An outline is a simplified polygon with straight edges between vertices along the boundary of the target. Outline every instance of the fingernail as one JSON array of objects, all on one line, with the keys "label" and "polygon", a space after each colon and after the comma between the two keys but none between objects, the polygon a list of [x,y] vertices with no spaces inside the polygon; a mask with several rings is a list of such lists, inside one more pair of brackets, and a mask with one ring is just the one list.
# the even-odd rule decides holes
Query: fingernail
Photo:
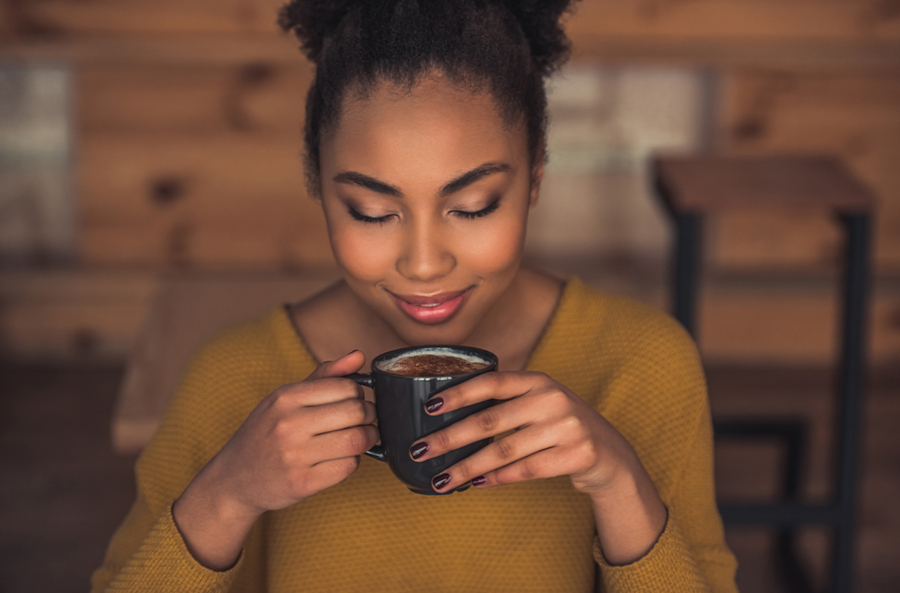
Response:
[{"label": "fingernail", "polygon": [[444,405],[444,401],[441,397],[437,397],[431,399],[426,402],[425,406],[427,413],[433,413],[440,409]]},{"label": "fingernail", "polygon": [[471,480],[472,485],[478,487],[476,486],[481,486],[485,484],[487,479],[483,476],[479,476]]},{"label": "fingernail", "polygon": [[413,459],[418,459],[428,451],[428,446],[427,442],[422,442],[414,444],[410,447],[410,453]]},{"label": "fingernail", "polygon": [[432,481],[434,488],[439,489],[443,487],[449,483],[452,477],[447,473],[443,473],[434,477]]}]

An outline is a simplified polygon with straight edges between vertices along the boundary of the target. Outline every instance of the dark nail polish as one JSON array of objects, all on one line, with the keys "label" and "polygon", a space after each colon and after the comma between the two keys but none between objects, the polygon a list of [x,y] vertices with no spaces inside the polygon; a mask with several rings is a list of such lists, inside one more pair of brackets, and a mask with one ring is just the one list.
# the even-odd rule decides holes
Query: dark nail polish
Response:
[{"label": "dark nail polish", "polygon": [[444,405],[444,401],[441,397],[437,397],[431,399],[426,402],[425,406],[427,413],[433,413],[440,409]]},{"label": "dark nail polish", "polygon": [[428,446],[427,442],[420,442],[411,446],[410,451],[411,457],[414,459],[418,459],[428,451]]},{"label": "dark nail polish", "polygon": [[432,479],[432,483],[435,488],[439,489],[443,487],[449,483],[451,479],[450,475],[446,473],[442,473]]},{"label": "dark nail polish", "polygon": [[485,484],[487,479],[483,476],[479,476],[471,480],[472,485],[475,486],[481,486]]}]

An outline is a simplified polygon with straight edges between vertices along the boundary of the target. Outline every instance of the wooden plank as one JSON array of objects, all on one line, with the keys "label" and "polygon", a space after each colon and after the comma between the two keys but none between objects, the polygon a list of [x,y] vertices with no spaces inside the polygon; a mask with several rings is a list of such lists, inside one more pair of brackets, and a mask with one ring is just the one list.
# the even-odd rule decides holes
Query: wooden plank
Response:
[{"label": "wooden plank", "polygon": [[[743,37],[765,39],[824,39],[844,41],[859,39],[900,39],[900,24],[892,4],[879,0],[732,0],[725,2],[718,0],[618,0],[614,2],[582,2],[567,26],[572,37],[583,44],[583,40],[611,36],[701,38]],[[273,32],[277,30],[275,19],[283,0],[91,0],[76,2],[69,0],[32,0],[19,6],[19,20],[60,32],[79,33],[246,32]]]},{"label": "wooden plank", "polygon": [[849,41],[861,39],[900,40],[900,22],[893,10],[877,0],[848,1],[840,0],[733,0],[726,2],[719,0],[621,0],[614,2],[581,2],[566,29],[579,46],[585,48],[608,37],[665,38],[682,40],[731,38],[754,39],[768,42],[789,39],[797,41]]},{"label": "wooden plank", "polygon": [[153,275],[137,272],[71,271],[6,271],[0,274],[0,355],[13,359],[83,361],[123,361],[130,351],[141,322],[148,308],[154,285]]},{"label": "wooden plank", "polygon": [[[700,346],[705,359],[714,362],[751,364],[827,364],[837,360],[839,308],[839,289],[768,288],[743,285],[739,287],[709,287],[702,295],[700,309]],[[874,293],[871,304],[868,353],[870,363],[893,365],[900,359],[900,291],[883,289]]]},{"label": "wooden plank", "polygon": [[217,32],[276,31],[277,12],[284,0],[89,0],[83,1],[61,0],[31,0],[20,4],[18,11],[19,20],[47,30],[67,33],[76,32],[98,34],[114,32],[127,33],[193,32],[198,31]]},{"label": "wooden plank", "polygon": [[252,62],[234,66],[144,64],[140,65],[88,65],[78,70],[76,81],[77,124],[81,134],[108,133],[169,132],[183,134],[207,134],[227,131],[281,135],[297,140],[303,125],[305,96],[312,79],[312,68],[305,62],[292,66],[262,62]]},{"label": "wooden plank", "polygon": [[97,134],[84,139],[81,146],[79,187],[82,227],[82,259],[87,263],[193,266],[252,265],[281,268],[330,266],[332,261],[323,216],[317,202],[305,196],[299,139],[268,138],[263,134],[174,135],[170,134],[127,135]]},{"label": "wooden plank", "polygon": [[6,39],[0,38],[0,57],[6,60],[46,62],[62,60],[73,65],[95,64],[199,64],[231,66],[252,62],[278,63],[287,65],[306,63],[295,41],[285,36],[267,33],[218,34],[214,33],[166,33],[150,35],[104,35],[76,34],[60,36],[51,34],[34,37],[12,36]]},{"label": "wooden plank", "polygon": [[[841,157],[854,172],[874,190],[879,199],[875,252],[876,269],[888,272],[900,271],[900,169],[895,164],[900,161],[900,76],[800,74],[766,71],[735,72],[725,80],[720,143],[723,150],[732,154],[760,154],[806,152],[831,153]],[[800,234],[778,221],[778,215],[771,215],[760,231],[773,237],[772,244],[807,244],[802,249],[808,256],[805,264],[814,265],[833,258],[835,253],[834,235],[823,225],[807,225]],[[720,266],[747,265],[752,251],[758,247],[758,242],[747,242],[749,235],[740,229],[748,227],[737,215],[723,215],[717,223],[718,245],[711,255],[713,263]],[[771,249],[757,251],[757,266],[777,265],[778,254]]]}]

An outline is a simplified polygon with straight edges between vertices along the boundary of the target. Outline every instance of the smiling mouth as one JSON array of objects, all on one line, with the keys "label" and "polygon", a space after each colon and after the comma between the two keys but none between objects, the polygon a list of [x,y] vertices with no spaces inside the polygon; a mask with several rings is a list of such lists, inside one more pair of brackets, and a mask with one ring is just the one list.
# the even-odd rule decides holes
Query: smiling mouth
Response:
[{"label": "smiling mouth", "polygon": [[472,289],[470,288],[465,290],[426,296],[420,295],[398,295],[390,293],[401,310],[414,320],[420,323],[431,325],[443,323],[452,317],[461,307]]}]

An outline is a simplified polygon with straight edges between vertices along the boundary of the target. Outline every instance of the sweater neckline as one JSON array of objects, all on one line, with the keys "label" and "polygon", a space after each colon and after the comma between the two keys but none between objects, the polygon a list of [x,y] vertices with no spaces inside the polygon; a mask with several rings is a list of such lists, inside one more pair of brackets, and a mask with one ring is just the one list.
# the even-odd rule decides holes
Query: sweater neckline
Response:
[{"label": "sweater neckline", "polygon": [[[555,309],[543,330],[525,365],[525,370],[530,371],[540,367],[540,363],[546,352],[556,349],[555,343],[560,339],[558,327],[567,324],[572,314],[577,308],[577,300],[582,297],[585,290],[584,284],[578,276],[572,276],[566,280]],[[278,335],[279,341],[284,349],[313,368],[317,367],[319,363],[315,359],[293,320],[290,312],[288,302],[276,307],[272,313],[274,329]]]}]

